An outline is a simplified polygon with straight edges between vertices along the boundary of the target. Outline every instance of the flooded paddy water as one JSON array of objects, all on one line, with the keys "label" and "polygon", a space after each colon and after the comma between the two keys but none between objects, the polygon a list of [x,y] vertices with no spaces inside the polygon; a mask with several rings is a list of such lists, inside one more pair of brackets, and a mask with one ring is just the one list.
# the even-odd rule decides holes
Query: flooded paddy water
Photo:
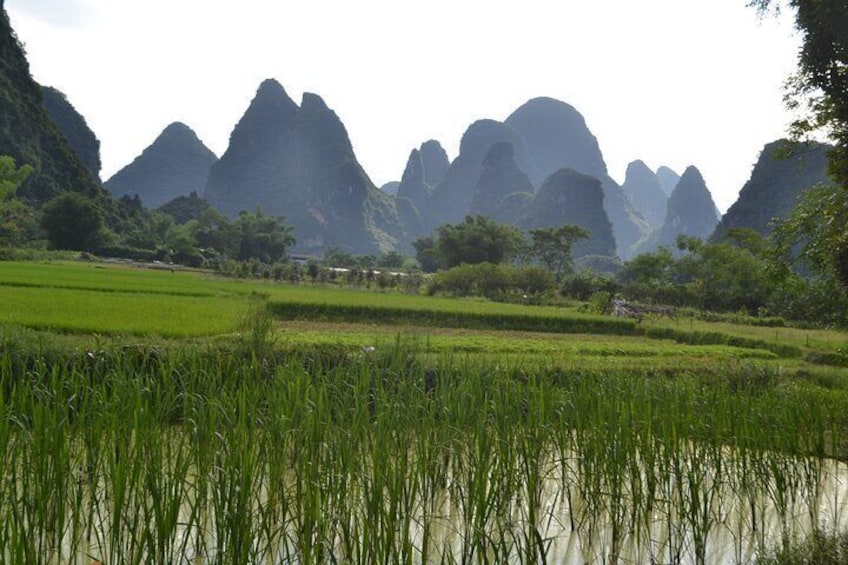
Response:
[{"label": "flooded paddy water", "polygon": [[262,359],[192,353],[179,357],[124,361],[111,359],[29,367],[24,373],[9,364],[0,367],[3,413],[0,423],[0,554],[6,562],[51,563],[373,563],[752,563],[764,549],[807,536],[817,527],[845,529],[848,512],[848,469],[841,463],[843,395],[788,384],[758,368],[740,367],[730,380],[723,374],[642,374],[545,369],[527,370],[469,362],[421,368],[408,354],[377,358],[303,358],[273,365]]}]

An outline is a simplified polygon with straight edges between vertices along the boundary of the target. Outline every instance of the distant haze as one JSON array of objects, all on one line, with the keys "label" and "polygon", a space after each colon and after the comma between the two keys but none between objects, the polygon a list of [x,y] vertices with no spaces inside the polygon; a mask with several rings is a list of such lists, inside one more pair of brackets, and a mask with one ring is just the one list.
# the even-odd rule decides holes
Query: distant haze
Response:
[{"label": "distant haze", "polygon": [[681,174],[689,164],[697,165],[721,210],[733,203],[765,143],[783,136],[790,118],[784,107],[782,85],[794,68],[799,42],[789,15],[761,20],[745,0],[716,0],[709,2],[602,0],[587,2],[436,0],[425,3],[332,0],[296,3],[247,0],[238,3],[211,0],[6,0],[5,4],[20,39],[25,43],[35,80],[62,89],[100,139],[104,179],[132,161],[170,122],[183,121],[219,156],[226,150],[230,133],[265,78],[275,77],[298,103],[303,91],[319,93],[345,123],[357,157],[376,185],[400,179],[411,150],[430,138],[439,140],[453,160],[463,131],[481,117],[502,120],[531,97],[550,96],[575,106],[597,138],[612,177],[622,183],[627,164],[639,158],[653,169],[666,164]]}]

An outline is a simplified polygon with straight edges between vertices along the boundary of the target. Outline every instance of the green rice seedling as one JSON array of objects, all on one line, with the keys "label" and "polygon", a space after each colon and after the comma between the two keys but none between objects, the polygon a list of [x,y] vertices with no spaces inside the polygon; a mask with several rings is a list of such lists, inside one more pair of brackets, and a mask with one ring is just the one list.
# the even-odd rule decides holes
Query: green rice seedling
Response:
[{"label": "green rice seedling", "polygon": [[756,559],[756,565],[798,565],[812,563],[819,565],[836,565],[844,563],[848,560],[848,533],[836,531],[823,527],[816,527],[807,538],[794,539],[788,544],[783,543],[778,548],[767,548],[760,557]]},{"label": "green rice seedling", "polygon": [[[173,347],[154,350],[113,348],[107,341],[88,351],[39,355],[21,348],[0,363],[0,546],[6,561],[52,557],[60,562],[177,562],[194,559],[206,562],[558,562],[581,553],[584,561],[675,561],[752,560],[758,549],[783,536],[781,515],[788,521],[790,537],[802,534],[814,515],[839,517],[845,496],[831,486],[836,470],[822,459],[840,453],[844,391],[797,386],[780,374],[745,373],[745,364],[628,370],[586,365],[574,370],[507,356],[421,355],[417,343],[398,340],[367,350],[320,348],[259,356],[235,348]],[[59,492],[61,500],[44,500],[46,491]],[[823,512],[810,510],[826,500]]]}]

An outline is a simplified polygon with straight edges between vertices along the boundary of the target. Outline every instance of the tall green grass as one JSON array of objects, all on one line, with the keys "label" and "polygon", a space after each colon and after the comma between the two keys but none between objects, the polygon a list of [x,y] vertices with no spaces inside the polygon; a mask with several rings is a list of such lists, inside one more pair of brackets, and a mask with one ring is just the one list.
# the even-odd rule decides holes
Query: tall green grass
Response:
[{"label": "tall green grass", "polygon": [[0,560],[7,562],[134,562],[273,563],[381,562],[386,563],[559,562],[568,559],[602,562],[748,561],[772,543],[810,531],[821,522],[844,523],[845,494],[833,485],[846,471],[832,460],[845,458],[845,393],[795,385],[770,368],[742,365],[698,371],[563,371],[551,367],[482,362],[463,356],[425,362],[402,342],[372,351],[316,350],[284,355],[268,350],[259,356],[249,340],[233,348],[52,350],[23,349],[8,341],[0,366]]}]

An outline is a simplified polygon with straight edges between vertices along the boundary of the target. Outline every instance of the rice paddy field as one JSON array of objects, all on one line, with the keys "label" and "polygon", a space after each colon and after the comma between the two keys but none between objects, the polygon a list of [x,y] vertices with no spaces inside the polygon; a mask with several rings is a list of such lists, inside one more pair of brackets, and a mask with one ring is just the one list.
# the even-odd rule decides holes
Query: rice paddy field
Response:
[{"label": "rice paddy field", "polygon": [[636,322],[559,308],[218,279],[206,274],[89,263],[0,263],[0,562],[9,563],[690,563],[755,563],[767,550],[810,535],[815,528],[848,529],[848,377],[845,365],[848,336],[843,331],[748,327],[683,319]]}]

